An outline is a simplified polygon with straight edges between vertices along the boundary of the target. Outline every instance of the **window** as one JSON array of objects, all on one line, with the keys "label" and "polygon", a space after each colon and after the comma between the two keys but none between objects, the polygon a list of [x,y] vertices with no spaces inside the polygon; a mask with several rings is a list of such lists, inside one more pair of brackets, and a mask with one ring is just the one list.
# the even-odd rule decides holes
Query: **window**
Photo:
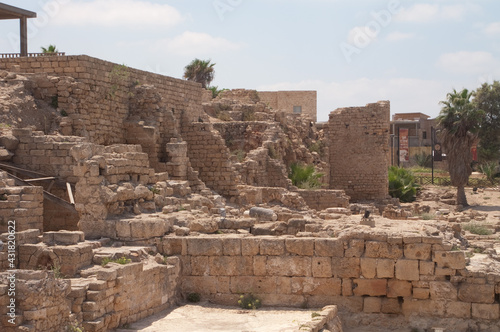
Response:
[{"label": "window", "polygon": [[302,106],[293,106],[293,113],[296,114],[301,114],[302,112]]},{"label": "window", "polygon": [[427,133],[428,132],[424,131],[422,133],[422,139],[427,139]]}]

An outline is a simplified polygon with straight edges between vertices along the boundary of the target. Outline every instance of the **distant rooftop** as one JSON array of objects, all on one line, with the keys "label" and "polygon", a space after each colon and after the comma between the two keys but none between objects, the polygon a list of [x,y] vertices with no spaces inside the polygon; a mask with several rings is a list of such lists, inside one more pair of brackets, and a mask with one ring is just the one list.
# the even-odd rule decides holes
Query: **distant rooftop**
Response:
[{"label": "distant rooftop", "polygon": [[33,12],[23,9],[2,3],[0,3],[0,20],[19,19],[20,23],[20,56],[28,56],[27,24],[27,18],[37,18],[37,13]]},{"label": "distant rooftop", "polygon": [[393,116],[392,121],[413,121],[426,120],[430,118],[431,117],[423,113],[395,113]]}]

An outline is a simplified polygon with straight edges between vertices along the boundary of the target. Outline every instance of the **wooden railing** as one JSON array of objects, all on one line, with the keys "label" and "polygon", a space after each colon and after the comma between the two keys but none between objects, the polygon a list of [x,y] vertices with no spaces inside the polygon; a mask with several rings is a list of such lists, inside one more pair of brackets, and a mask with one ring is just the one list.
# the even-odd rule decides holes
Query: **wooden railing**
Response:
[{"label": "wooden railing", "polygon": [[[53,53],[28,53],[27,57],[31,57],[50,56],[64,56],[65,54],[65,52],[57,52]],[[19,53],[0,53],[0,58],[17,58],[21,57],[21,54]]]}]

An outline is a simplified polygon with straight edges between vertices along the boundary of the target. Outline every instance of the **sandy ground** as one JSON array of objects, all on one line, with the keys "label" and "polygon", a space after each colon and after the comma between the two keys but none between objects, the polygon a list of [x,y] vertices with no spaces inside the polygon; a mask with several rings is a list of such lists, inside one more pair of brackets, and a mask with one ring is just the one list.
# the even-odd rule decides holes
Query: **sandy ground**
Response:
[{"label": "sandy ground", "polygon": [[198,332],[213,331],[252,332],[286,332],[297,331],[303,323],[311,320],[311,314],[320,310],[309,309],[277,308],[261,308],[257,310],[242,310],[236,307],[231,307],[216,305],[205,302],[200,304],[188,304],[168,310],[135,323],[131,324],[127,327],[115,330],[117,332],[129,332],[134,331],[149,332],[172,331]]}]

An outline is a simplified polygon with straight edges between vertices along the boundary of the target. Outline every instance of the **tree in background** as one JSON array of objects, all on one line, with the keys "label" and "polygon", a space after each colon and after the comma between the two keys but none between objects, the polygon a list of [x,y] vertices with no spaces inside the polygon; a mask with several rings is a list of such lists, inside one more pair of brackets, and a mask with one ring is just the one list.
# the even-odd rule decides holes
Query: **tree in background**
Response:
[{"label": "tree in background", "polygon": [[55,45],[49,45],[47,48],[43,47],[41,47],[42,53],[45,54],[51,54],[58,53],[58,51]]},{"label": "tree in background", "polygon": [[215,63],[211,64],[211,60],[206,60],[194,59],[191,63],[184,68],[184,78],[188,80],[197,82],[202,84],[202,88],[207,88],[210,84],[213,79],[215,74],[214,69]]},{"label": "tree in background", "polygon": [[477,139],[477,133],[480,128],[484,112],[476,108],[471,99],[473,94],[466,89],[459,92],[455,90],[447,95],[447,100],[439,102],[443,105],[437,120],[438,124],[442,128],[443,147],[446,154],[449,166],[449,172],[452,185],[457,187],[457,205],[468,206],[464,188],[472,171],[471,165],[472,159],[471,148]]},{"label": "tree in background", "polygon": [[497,162],[500,158],[500,81],[495,81],[491,84],[485,83],[475,91],[473,104],[476,108],[484,112],[484,116],[479,133],[480,143],[479,141],[478,151],[480,160],[487,161],[493,161]]}]

